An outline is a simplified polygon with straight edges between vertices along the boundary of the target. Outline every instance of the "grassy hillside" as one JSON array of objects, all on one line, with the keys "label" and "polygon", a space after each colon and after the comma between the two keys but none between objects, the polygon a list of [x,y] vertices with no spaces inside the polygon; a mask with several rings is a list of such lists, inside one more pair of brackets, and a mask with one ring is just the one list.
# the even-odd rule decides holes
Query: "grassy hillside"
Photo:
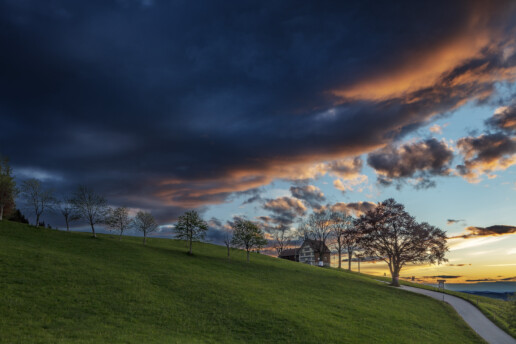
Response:
[{"label": "grassy hillside", "polygon": [[[496,324],[506,332],[516,338],[516,328],[509,326],[509,318],[512,311],[510,303],[505,301],[482,296],[448,290],[444,293],[459,297],[471,303],[481,310],[483,314]],[[422,284],[399,280],[401,284],[424,289],[436,291],[441,291],[437,288]],[[390,282],[391,278],[380,277],[369,275],[372,278]]]},{"label": "grassy hillside", "polygon": [[478,343],[482,342],[449,306],[420,295],[403,292],[362,276],[280,260],[257,254],[252,255],[250,264],[246,264],[244,253],[233,251],[234,260],[228,264],[225,258],[225,248],[199,243],[194,247],[195,257],[187,256],[185,242],[153,238],[145,248],[139,238],[125,238],[120,243],[114,236],[104,235],[95,240],[85,233],[70,233],[34,228],[4,221],[0,225],[0,341],[8,343],[102,343],[316,343]]}]

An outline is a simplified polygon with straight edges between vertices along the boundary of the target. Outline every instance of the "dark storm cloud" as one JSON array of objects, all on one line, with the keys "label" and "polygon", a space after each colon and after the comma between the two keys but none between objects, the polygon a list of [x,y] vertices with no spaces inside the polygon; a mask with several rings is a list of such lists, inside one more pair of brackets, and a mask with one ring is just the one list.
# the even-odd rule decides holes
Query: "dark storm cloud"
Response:
[{"label": "dark storm cloud", "polygon": [[367,161],[370,166],[377,172],[379,182],[385,185],[389,185],[394,181],[401,181],[408,178],[416,178],[417,182],[416,186],[425,188],[435,185],[429,178],[438,175],[442,176],[450,174],[450,164],[453,158],[453,150],[444,142],[433,138],[414,143],[407,143],[397,147],[387,147],[375,152],[369,154]]},{"label": "dark storm cloud", "polygon": [[313,208],[317,209],[321,208],[321,202],[325,201],[325,197],[323,192],[317,187],[312,185],[304,185],[302,186],[291,186],[290,189],[291,195],[296,198],[304,201]]},{"label": "dark storm cloud", "polygon": [[55,178],[52,182],[60,191],[71,191],[78,183],[91,185],[108,196],[110,202],[152,210],[163,221],[173,221],[184,209],[225,202],[234,194],[267,185],[276,178],[299,180],[318,176],[313,164],[352,157],[389,145],[441,113],[450,111],[473,99],[482,100],[492,95],[496,81],[507,80],[516,63],[514,54],[507,54],[507,46],[512,43],[514,2],[408,2],[402,4],[357,2],[321,3],[280,2],[232,2],[100,1],[74,2],[58,0],[52,2],[8,0],[0,4],[1,79],[0,84],[0,148],[16,169],[38,169]]},{"label": "dark storm cloud", "polygon": [[456,236],[450,238],[462,238],[466,239],[479,237],[492,236],[499,236],[512,234],[516,234],[516,227],[512,226],[500,225],[496,225],[488,227],[475,227],[471,226],[466,228],[466,233],[461,235]]}]

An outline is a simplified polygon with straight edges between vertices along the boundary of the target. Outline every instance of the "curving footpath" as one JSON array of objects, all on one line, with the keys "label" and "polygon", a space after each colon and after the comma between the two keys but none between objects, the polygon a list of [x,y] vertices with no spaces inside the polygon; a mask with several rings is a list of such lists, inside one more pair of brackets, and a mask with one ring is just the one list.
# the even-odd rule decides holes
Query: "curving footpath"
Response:
[{"label": "curving footpath", "polygon": [[401,289],[416,293],[425,295],[433,298],[442,301],[444,296],[444,301],[451,305],[474,331],[482,337],[486,341],[491,344],[516,344],[516,340],[498,327],[485,316],[474,306],[470,303],[458,297],[433,291],[405,286],[400,286]]}]

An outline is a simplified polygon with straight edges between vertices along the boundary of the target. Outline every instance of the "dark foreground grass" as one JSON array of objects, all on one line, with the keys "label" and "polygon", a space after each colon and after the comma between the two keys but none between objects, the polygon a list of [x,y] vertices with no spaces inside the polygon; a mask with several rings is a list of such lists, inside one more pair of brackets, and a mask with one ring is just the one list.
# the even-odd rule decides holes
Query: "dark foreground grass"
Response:
[{"label": "dark foreground grass", "polygon": [[[509,326],[509,318],[512,311],[511,306],[509,302],[492,298],[465,293],[448,290],[445,290],[444,293],[459,297],[475,305],[482,313],[506,332],[515,338],[516,338],[516,328]],[[422,284],[405,281],[400,280],[400,284],[435,291],[440,291],[438,288]],[[391,282],[390,278],[369,275],[365,275],[371,278]]]},{"label": "dark foreground grass", "polygon": [[257,254],[252,255],[250,264],[245,263],[245,254],[234,250],[231,264],[226,261],[224,248],[208,244],[195,244],[193,256],[187,256],[185,242],[152,238],[145,248],[139,238],[124,237],[120,243],[115,236],[101,235],[98,240],[85,233],[70,233],[30,227],[5,221],[0,223],[0,341],[4,343],[323,343],[482,343],[481,339],[463,322],[449,306],[423,296],[395,289],[366,277],[284,261]]}]

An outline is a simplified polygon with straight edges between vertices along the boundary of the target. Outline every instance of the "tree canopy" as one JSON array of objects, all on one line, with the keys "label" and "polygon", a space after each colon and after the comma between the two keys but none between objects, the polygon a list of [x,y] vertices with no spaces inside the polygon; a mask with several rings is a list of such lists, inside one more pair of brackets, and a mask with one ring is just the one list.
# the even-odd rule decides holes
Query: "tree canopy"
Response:
[{"label": "tree canopy", "polygon": [[388,264],[391,273],[393,285],[399,286],[399,273],[404,266],[409,263],[440,263],[446,261],[445,254],[448,249],[446,245],[446,235],[444,231],[425,222],[419,223],[405,211],[404,206],[393,199],[388,199],[378,204],[374,209],[367,212],[355,221],[355,226],[360,232],[359,244],[366,255],[373,256],[384,261]]},{"label": "tree canopy", "polygon": [[208,229],[208,225],[200,216],[197,211],[191,210],[180,216],[177,223],[174,228],[174,230],[176,237],[183,240],[187,240],[189,243],[189,250],[188,252],[191,256],[192,252],[192,242],[202,240],[205,236]]},{"label": "tree canopy", "polygon": [[254,248],[258,249],[261,248],[267,244],[263,231],[259,228],[257,224],[249,220],[238,218],[232,223],[233,233],[232,244],[237,247],[240,247],[245,249],[247,253],[247,262],[251,261],[250,260],[250,251]]}]

